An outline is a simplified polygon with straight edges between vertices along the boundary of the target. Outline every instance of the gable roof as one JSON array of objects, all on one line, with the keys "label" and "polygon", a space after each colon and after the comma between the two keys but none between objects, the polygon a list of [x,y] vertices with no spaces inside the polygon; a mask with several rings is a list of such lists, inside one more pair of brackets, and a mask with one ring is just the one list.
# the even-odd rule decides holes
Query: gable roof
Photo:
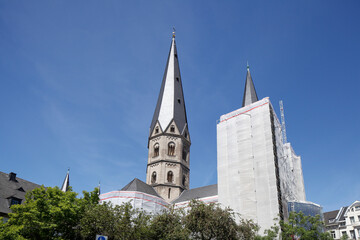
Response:
[{"label": "gable roof", "polygon": [[217,184],[212,184],[214,185],[210,185],[202,187],[192,189],[188,190],[184,190],[178,198],[171,202],[173,203],[177,203],[187,201],[189,201],[193,199],[198,199],[207,197],[214,196],[218,195],[218,191]]},{"label": "gable roof", "polygon": [[326,212],[322,215],[324,215],[324,219],[325,225],[328,225],[333,223],[334,222],[329,222],[329,220],[335,219],[339,211],[340,210],[333,210],[335,211]]},{"label": "gable roof", "polygon": [[[21,199],[23,204],[25,200],[25,194],[35,188],[42,187],[39,185],[31,182],[17,177],[15,173],[12,173],[8,174],[0,171],[0,213],[5,214],[7,214],[11,212],[10,205],[10,199],[13,198]],[[12,176],[14,180],[10,180],[10,176]]]},{"label": "gable roof", "polygon": [[138,179],[139,178],[134,178],[133,180],[121,189],[121,191],[136,191],[145,193],[156,196],[161,198],[157,193],[153,187]]}]

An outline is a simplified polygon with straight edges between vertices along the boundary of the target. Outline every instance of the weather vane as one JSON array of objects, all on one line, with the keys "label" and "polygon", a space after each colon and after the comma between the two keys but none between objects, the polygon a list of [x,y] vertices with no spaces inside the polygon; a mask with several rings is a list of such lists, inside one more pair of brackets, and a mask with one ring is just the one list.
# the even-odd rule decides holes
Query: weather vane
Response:
[{"label": "weather vane", "polygon": [[175,38],[175,36],[176,30],[174,26],[173,27],[173,38]]}]

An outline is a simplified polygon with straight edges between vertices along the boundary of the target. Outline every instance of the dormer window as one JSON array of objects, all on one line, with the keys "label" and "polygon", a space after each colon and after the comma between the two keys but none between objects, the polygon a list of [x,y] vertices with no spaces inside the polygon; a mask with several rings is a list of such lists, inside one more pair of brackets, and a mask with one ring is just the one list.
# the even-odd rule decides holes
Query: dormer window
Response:
[{"label": "dormer window", "polygon": [[151,176],[151,182],[152,184],[156,183],[157,174],[156,171],[154,171]]},{"label": "dormer window", "polygon": [[157,142],[154,146],[154,157],[160,156],[159,155],[159,145]]},{"label": "dormer window", "polygon": [[168,155],[170,156],[174,156],[175,154],[175,143],[171,142],[168,144]]},{"label": "dormer window", "polygon": [[10,207],[13,205],[21,204],[21,202],[22,200],[18,198],[12,197],[8,200],[11,201],[9,203]]},{"label": "dormer window", "polygon": [[179,77],[176,77],[176,79],[179,83]]},{"label": "dormer window", "polygon": [[159,132],[159,127],[156,127],[155,130],[155,134],[158,134]]},{"label": "dormer window", "polygon": [[175,131],[175,126],[173,125],[171,125],[170,130],[170,132],[174,133]]},{"label": "dormer window", "polygon": [[177,100],[180,105],[181,103],[181,101],[179,97]]}]

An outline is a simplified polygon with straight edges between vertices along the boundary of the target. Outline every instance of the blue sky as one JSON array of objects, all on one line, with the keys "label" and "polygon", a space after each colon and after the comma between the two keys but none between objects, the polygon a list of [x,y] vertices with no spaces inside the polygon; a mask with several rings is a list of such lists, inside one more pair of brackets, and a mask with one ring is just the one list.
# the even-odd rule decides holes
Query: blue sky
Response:
[{"label": "blue sky", "polygon": [[176,38],[192,145],[190,154],[191,168],[190,184],[192,188],[216,183],[216,121],[221,115],[240,108],[248,61],[259,98],[269,97],[279,115],[278,100],[284,100],[288,139],[302,159],[307,199],[322,205],[325,211],[334,210],[360,199],[359,171],[360,167],[360,115],[358,101],[360,86],[360,1],[344,1],[43,1],[0,1],[0,171],[17,173],[19,177],[48,186],[60,186],[69,166],[71,184],[76,192],[93,190],[100,179],[103,192],[121,188],[135,177],[145,181],[148,133],[162,78],[170,45],[172,26],[177,30]]}]

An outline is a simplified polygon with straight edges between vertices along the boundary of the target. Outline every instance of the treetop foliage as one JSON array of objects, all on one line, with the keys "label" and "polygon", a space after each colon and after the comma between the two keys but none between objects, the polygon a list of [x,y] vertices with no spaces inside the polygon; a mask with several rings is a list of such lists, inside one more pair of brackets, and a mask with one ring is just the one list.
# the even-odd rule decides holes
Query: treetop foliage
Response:
[{"label": "treetop foliage", "polygon": [[[176,240],[198,239],[202,240],[225,239],[242,239],[246,240],[257,239],[277,239],[279,232],[279,227],[275,226],[265,232],[265,236],[261,237],[257,235],[259,227],[251,221],[242,219],[229,208],[222,208],[217,204],[208,204],[198,201],[190,201],[188,210],[170,208],[158,214],[152,214],[133,208],[129,203],[118,206],[114,206],[109,203],[99,203],[98,188],[91,192],[83,192],[83,198],[78,198],[76,193],[72,191],[62,192],[58,187],[52,188],[41,187],[27,193],[25,203],[21,205],[13,205],[11,208],[13,212],[9,214],[9,220],[5,223],[0,222],[0,240],[51,239],[76,239],[93,240],[97,234],[106,235],[109,240],[132,239],[146,239],[153,240],[157,239]],[[308,217],[301,214],[291,214],[288,223],[280,222],[282,233],[282,239],[290,239],[294,236],[298,236],[302,239],[329,239],[326,234],[320,231],[322,224],[319,218]]]}]

